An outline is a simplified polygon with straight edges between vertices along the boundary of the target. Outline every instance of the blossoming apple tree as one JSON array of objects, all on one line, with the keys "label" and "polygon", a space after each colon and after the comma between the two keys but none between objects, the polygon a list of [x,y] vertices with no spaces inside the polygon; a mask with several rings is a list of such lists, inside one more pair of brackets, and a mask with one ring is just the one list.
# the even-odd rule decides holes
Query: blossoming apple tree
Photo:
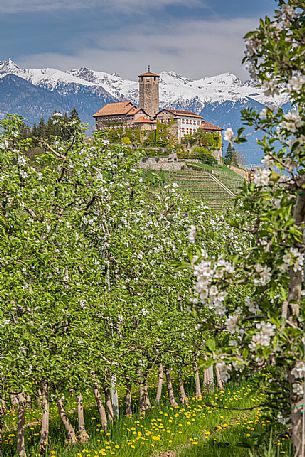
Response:
[{"label": "blossoming apple tree", "polygon": [[[252,238],[242,255],[236,252],[224,258],[211,257],[207,249],[193,262],[196,279],[196,290],[202,303],[223,318],[229,335],[228,346],[222,351],[225,358],[233,355],[234,364],[244,365],[253,370],[269,370],[270,384],[267,389],[270,393],[269,406],[279,419],[288,419],[296,457],[301,457],[305,454],[304,417],[305,349],[304,328],[305,308],[304,267],[305,181],[304,175],[305,155],[305,68],[304,64],[305,46],[305,2],[301,0],[280,0],[273,18],[261,19],[258,29],[246,35],[246,52],[245,61],[248,65],[251,76],[272,95],[285,95],[291,106],[289,113],[277,105],[267,107],[260,113],[250,110],[243,113],[244,123],[265,135],[258,141],[264,152],[263,167],[256,170],[253,181],[244,190],[244,195],[236,205],[242,209],[243,218],[242,227]],[[248,293],[241,295],[238,302],[232,300],[232,290],[245,287]],[[242,142],[247,141],[242,128],[234,141]],[[225,136],[228,141],[234,140],[232,131],[228,131]]]}]

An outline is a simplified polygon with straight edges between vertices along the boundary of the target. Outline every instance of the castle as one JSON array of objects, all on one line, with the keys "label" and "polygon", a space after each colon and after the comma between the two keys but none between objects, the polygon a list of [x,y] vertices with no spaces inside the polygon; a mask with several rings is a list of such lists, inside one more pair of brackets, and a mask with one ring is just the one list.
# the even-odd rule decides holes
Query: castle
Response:
[{"label": "castle", "polygon": [[222,128],[216,126],[206,121],[199,115],[187,110],[178,110],[170,108],[159,109],[159,91],[160,75],[151,71],[150,66],[148,66],[148,71],[139,75],[139,106],[134,105],[131,101],[125,101],[107,104],[93,116],[96,122],[96,129],[101,130],[108,128],[125,127],[136,128],[146,131],[150,131],[156,129],[157,122],[170,125],[177,138],[178,142],[186,135],[193,134],[199,129],[203,129],[203,131],[212,132],[221,136]]}]

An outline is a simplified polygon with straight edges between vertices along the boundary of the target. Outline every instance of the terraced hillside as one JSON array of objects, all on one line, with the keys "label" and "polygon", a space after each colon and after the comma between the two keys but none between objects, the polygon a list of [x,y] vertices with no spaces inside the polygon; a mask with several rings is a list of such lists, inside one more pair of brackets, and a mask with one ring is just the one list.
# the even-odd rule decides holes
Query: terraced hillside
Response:
[{"label": "terraced hillside", "polygon": [[231,170],[224,167],[220,167],[214,168],[205,166],[200,169],[188,169],[175,172],[161,172],[166,182],[176,182],[183,193],[194,199],[204,201],[209,206],[217,210],[220,210],[233,204],[235,196],[242,187],[244,181],[243,178]]}]

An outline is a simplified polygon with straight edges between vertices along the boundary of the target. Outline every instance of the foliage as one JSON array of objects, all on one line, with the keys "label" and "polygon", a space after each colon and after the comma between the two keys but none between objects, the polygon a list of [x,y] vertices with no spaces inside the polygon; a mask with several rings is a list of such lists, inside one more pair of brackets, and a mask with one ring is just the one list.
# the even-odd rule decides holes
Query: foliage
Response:
[{"label": "foliage", "polygon": [[224,158],[224,163],[225,165],[229,165],[238,166],[238,156],[233,144],[230,141],[227,148],[226,154]]},{"label": "foliage", "polygon": [[222,136],[220,132],[210,132],[204,131],[201,127],[194,132],[194,133],[186,135],[182,138],[182,143],[192,146],[196,145],[204,148],[210,151],[218,150],[222,148]]},{"label": "foliage", "polygon": [[[232,251],[230,256],[216,258],[206,249],[194,262],[194,269],[197,279],[196,290],[202,303],[222,317],[229,338],[228,345],[218,350],[227,361],[231,358],[234,365],[257,371],[264,369],[269,369],[269,377],[263,380],[269,393],[269,405],[276,420],[286,423],[292,437],[295,455],[299,457],[303,456],[302,429],[305,364],[304,353],[304,320],[305,316],[304,289],[304,207],[305,90],[305,80],[303,56],[305,50],[303,37],[305,32],[304,12],[305,4],[303,0],[281,0],[273,18],[261,19],[257,30],[246,34],[247,48],[245,60],[249,66],[252,76],[272,94],[284,93],[288,95],[293,108],[287,115],[282,108],[267,107],[260,114],[252,110],[242,112],[245,123],[266,135],[259,143],[264,151],[263,168],[257,168],[253,182],[244,187],[244,195],[235,206],[237,211],[242,210],[243,218],[242,226],[249,235],[251,241],[243,252]],[[232,293],[236,294],[244,286],[248,293],[240,295],[238,300],[233,300]],[[241,128],[236,139],[237,143],[246,142]],[[232,132],[229,128],[224,137],[233,142]],[[241,223],[232,218],[232,226]]]},{"label": "foliage", "polygon": [[[84,137],[84,128],[77,119],[67,119],[57,113],[51,119],[60,135],[51,137],[34,161],[28,159],[27,155],[33,144],[32,139],[23,137],[23,120],[16,116],[10,116],[1,121],[0,156],[1,175],[0,188],[1,265],[0,334],[1,349],[0,366],[1,376],[0,399],[8,404],[12,395],[23,399],[29,394],[33,402],[41,396],[41,388],[48,386],[50,403],[61,401],[69,390],[75,394],[101,385],[103,402],[107,401],[107,390],[115,376],[117,388],[124,389],[131,385],[141,385],[160,363],[179,373],[181,379],[187,379],[197,361],[202,360],[208,365],[214,363],[205,342],[214,323],[211,312],[204,326],[189,309],[192,292],[192,272],[189,266],[189,250],[195,252],[195,247],[188,248],[193,225],[205,225],[206,233],[202,238],[217,252],[227,249],[227,224],[222,216],[216,215],[202,204],[195,204],[181,197],[176,184],[156,188],[150,181],[150,176],[137,167],[139,154],[124,145],[107,145],[102,133],[96,132],[90,141]],[[23,412],[24,404],[21,400],[19,410]]]}]

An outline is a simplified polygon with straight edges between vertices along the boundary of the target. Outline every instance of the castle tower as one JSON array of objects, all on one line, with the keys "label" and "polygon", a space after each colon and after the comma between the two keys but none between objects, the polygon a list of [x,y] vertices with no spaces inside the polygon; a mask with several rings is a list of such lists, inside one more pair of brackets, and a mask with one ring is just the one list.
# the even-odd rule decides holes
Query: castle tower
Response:
[{"label": "castle tower", "polygon": [[148,72],[139,75],[139,107],[145,110],[149,116],[154,117],[159,111],[159,85],[160,75],[150,71],[150,66],[148,66]]}]

